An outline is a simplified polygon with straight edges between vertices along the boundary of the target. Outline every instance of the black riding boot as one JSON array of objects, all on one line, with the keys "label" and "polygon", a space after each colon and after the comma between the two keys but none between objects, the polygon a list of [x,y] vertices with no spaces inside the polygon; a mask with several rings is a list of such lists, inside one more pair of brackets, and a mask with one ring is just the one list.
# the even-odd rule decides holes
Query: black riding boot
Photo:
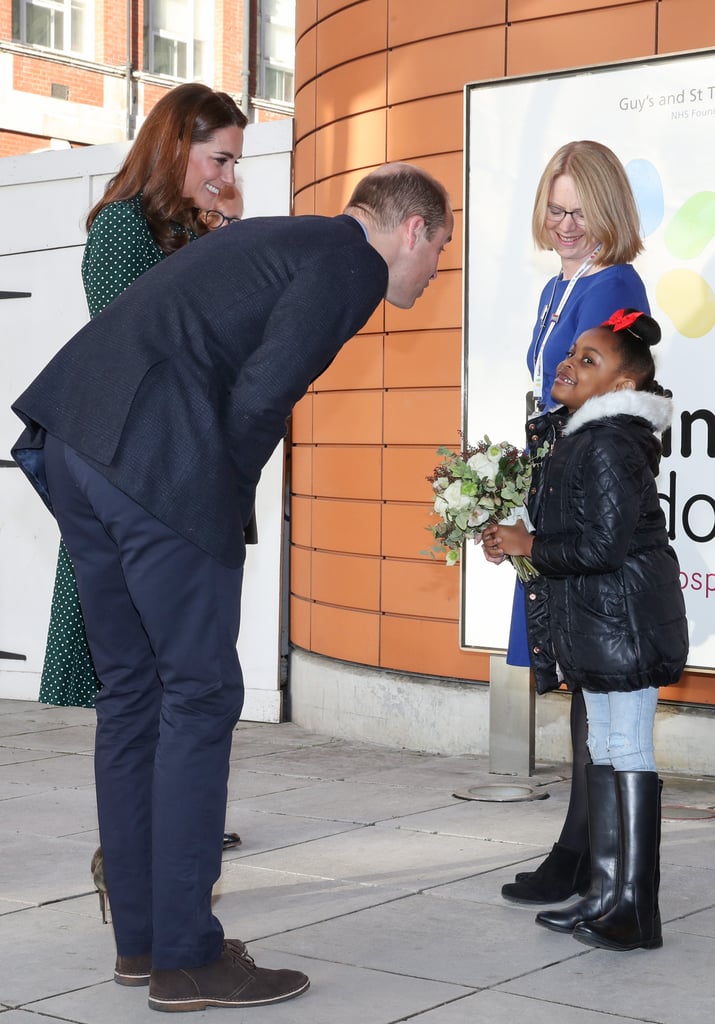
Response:
[{"label": "black riding boot", "polygon": [[570,932],[581,922],[599,918],[614,906],[616,895],[616,880],[619,843],[618,819],[615,774],[611,765],[587,765],[586,770],[586,782],[590,844],[590,887],[584,898],[561,910],[546,910],[536,915],[536,923],[555,931]]},{"label": "black riding boot", "polygon": [[662,947],[662,933],[658,902],[658,893],[660,872],[659,851],[661,804],[660,800],[661,784],[656,772],[623,771],[615,773],[619,815],[620,840],[618,897],[612,909],[599,919],[579,924],[574,930],[574,937],[588,945],[618,951],[625,951],[640,948],[650,949]]},{"label": "black riding boot", "polygon": [[576,893],[585,890],[588,881],[589,863],[589,851],[575,851],[556,843],[552,848],[548,856],[535,871],[504,885],[501,891],[503,897],[510,902],[521,903],[549,903],[567,899]]},{"label": "black riding boot", "polygon": [[585,776],[585,768],[591,762],[587,742],[587,720],[583,692],[577,690],[571,696],[570,727],[572,750],[572,773],[568,807],[565,820],[558,840],[544,861],[533,871],[517,873],[514,881],[503,886],[502,895],[511,902],[549,904],[565,900],[577,894],[583,895],[588,891],[590,863],[588,848],[587,802]]}]

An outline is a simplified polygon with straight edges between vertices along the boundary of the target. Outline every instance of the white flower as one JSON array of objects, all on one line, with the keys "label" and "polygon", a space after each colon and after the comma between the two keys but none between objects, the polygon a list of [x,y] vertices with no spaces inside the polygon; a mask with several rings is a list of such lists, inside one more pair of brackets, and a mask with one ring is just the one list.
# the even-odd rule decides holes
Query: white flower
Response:
[{"label": "white flower", "polygon": [[483,509],[479,511],[475,510],[470,517],[468,521],[468,527],[479,527],[487,523],[490,518],[490,512]]},{"label": "white flower", "polygon": [[454,512],[469,508],[474,500],[468,496],[463,495],[461,491],[461,481],[458,480],[453,482],[443,491],[442,495],[436,497],[434,505],[434,511],[443,516],[445,512],[450,511]]},{"label": "white flower", "polygon": [[496,445],[492,445],[484,452],[479,452],[470,457],[467,464],[479,477],[488,479],[489,481],[493,482],[498,471],[499,463],[503,453],[500,447]]}]

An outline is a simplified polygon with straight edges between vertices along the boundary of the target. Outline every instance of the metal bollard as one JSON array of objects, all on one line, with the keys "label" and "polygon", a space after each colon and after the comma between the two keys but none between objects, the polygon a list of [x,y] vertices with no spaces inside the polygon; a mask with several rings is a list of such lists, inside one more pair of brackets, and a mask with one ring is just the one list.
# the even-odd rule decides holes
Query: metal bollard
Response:
[{"label": "metal bollard", "polygon": [[535,761],[535,690],[530,668],[507,665],[504,655],[490,655],[489,719],[489,773],[527,777],[534,775]]}]

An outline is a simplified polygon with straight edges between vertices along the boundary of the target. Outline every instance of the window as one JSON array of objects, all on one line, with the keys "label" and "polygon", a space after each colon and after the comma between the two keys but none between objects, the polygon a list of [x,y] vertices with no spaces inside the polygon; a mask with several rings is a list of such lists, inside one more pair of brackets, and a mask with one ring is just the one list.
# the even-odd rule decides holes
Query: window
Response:
[{"label": "window", "polygon": [[213,71],[214,3],[209,0],[147,0],[145,7],[145,67],[149,72],[181,79],[211,81]]},{"label": "window", "polygon": [[293,104],[294,92],[295,41],[295,0],[259,0],[258,73],[258,94],[262,99],[288,105]]},{"label": "window", "polygon": [[49,49],[91,57],[93,53],[93,3],[89,0],[12,0],[12,25],[13,39],[28,44],[45,47]]}]

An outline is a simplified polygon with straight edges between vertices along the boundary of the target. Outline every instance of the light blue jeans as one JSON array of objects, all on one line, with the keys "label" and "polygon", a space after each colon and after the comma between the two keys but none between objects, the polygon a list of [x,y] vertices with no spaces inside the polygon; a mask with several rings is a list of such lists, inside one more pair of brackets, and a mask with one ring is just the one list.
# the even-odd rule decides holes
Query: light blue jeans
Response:
[{"label": "light blue jeans", "polygon": [[588,722],[588,747],[594,764],[612,765],[615,771],[656,771],[653,742],[653,729],[659,690],[655,686],[643,689],[627,692],[597,693],[583,690]]}]

